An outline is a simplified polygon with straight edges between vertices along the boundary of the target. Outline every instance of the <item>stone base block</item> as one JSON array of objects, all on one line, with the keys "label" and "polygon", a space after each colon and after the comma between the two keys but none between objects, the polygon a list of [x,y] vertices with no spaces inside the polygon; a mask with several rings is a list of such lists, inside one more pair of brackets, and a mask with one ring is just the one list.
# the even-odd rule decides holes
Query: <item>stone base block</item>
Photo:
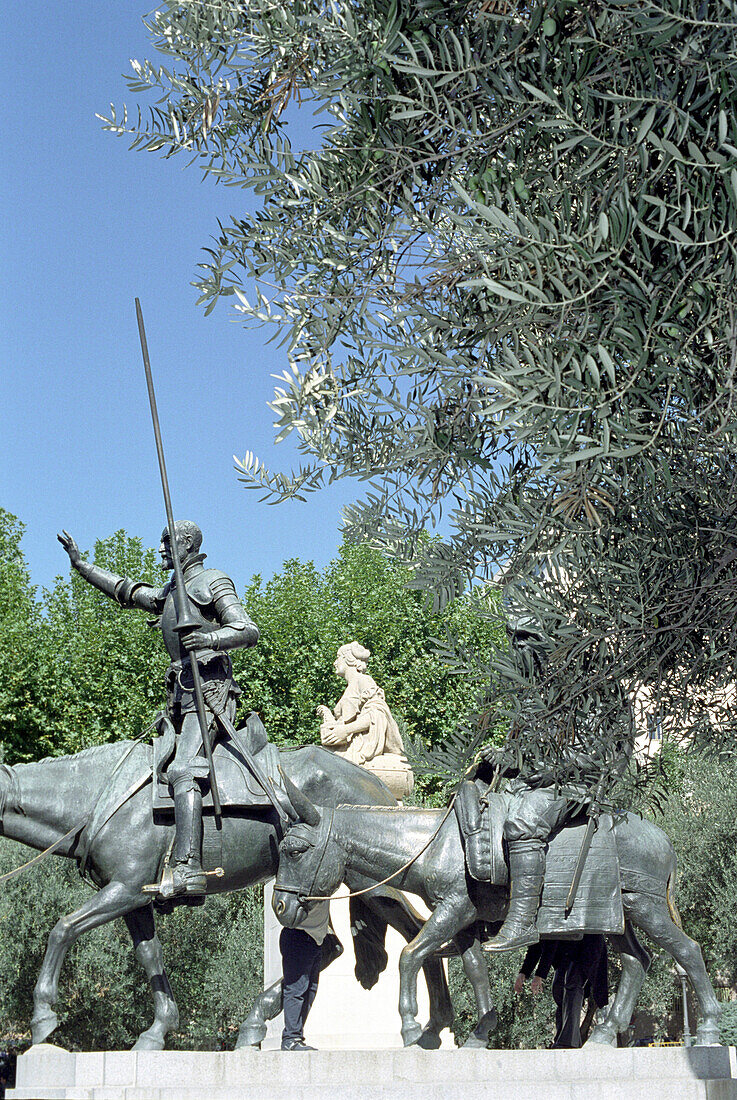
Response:
[{"label": "stone base block", "polygon": [[538,1096],[548,1100],[737,1100],[737,1059],[735,1048],[718,1047],[686,1050],[682,1048],[622,1049],[591,1047],[578,1051],[495,1051],[463,1050],[428,1052],[415,1048],[387,1051],[319,1051],[308,1053],[259,1052],[251,1049],[232,1052],[117,1052],[72,1054],[50,1045],[39,1045],[18,1059],[16,1088],[7,1092],[8,1100],[523,1100]]}]

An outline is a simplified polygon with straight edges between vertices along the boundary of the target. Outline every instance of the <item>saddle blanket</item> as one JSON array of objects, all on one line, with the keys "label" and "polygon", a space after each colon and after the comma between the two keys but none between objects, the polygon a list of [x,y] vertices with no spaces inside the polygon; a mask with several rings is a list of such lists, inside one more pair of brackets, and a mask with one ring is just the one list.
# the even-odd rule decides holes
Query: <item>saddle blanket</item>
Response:
[{"label": "saddle blanket", "polygon": [[621,895],[619,865],[612,816],[607,814],[602,814],[592,840],[571,914],[566,917],[565,906],[586,829],[586,824],[564,827],[550,840],[546,857],[545,879],[537,922],[538,931],[541,937],[558,938],[576,938],[584,933],[620,934],[624,933],[624,916]]},{"label": "saddle blanket", "polygon": [[[220,736],[213,749],[213,759],[221,806],[226,807],[264,807],[273,805],[271,800],[251,772],[243,754],[230,738]],[[162,753],[167,748],[162,743],[166,738],[158,737],[153,739],[154,759],[153,808],[156,813],[173,812],[173,790],[168,780],[161,775]],[[252,755],[267,780],[274,788],[279,787],[279,754],[275,745],[267,743]],[[212,809],[212,794],[208,783],[203,798],[203,810]],[[243,729],[238,732],[250,750],[248,731]]]},{"label": "saddle blanket", "polygon": [[[578,938],[584,933],[623,934],[624,918],[621,894],[619,866],[612,815],[602,813],[585,863],[575,902],[570,914],[566,918],[565,907],[586,828],[586,823],[567,826],[551,837],[547,847],[544,885],[537,920],[537,929],[542,938]],[[482,818],[489,840],[489,881],[497,885],[505,885],[510,881],[503,830],[508,804],[506,795],[499,793],[489,796]]]}]

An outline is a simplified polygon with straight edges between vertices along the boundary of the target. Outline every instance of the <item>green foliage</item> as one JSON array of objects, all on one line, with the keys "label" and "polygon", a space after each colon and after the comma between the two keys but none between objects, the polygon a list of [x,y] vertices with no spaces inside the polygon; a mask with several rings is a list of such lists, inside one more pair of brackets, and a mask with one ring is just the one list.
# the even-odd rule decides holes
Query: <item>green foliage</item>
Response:
[{"label": "green foliage", "polygon": [[36,649],[41,625],[40,609],[20,545],[24,526],[7,511],[0,507],[0,739],[9,758],[16,759],[30,746],[35,746],[43,732],[43,709],[36,657]]},{"label": "green foliage", "polygon": [[[510,718],[525,712],[574,720],[583,695],[607,681],[646,685],[673,732],[715,734],[708,716],[722,686],[737,678],[733,519],[736,511],[734,393],[737,340],[737,23],[732,6],[716,0],[601,0],[587,6],[564,0],[453,0],[337,2],[168,0],[147,23],[166,64],[134,63],[133,94],[155,96],[151,109],[132,123],[114,112],[105,124],[143,149],[192,158],[210,178],[257,192],[262,207],[221,225],[198,280],[207,310],[229,297],[246,321],[274,325],[291,359],[273,399],[280,438],[292,432],[304,462],[292,476],[269,471],[249,452],[240,463],[243,481],[273,501],[303,494],[341,476],[370,482],[365,498],[348,511],[348,532],[380,543],[415,564],[415,579],[444,603],[477,575],[502,569],[516,608],[532,614],[552,641],[555,657],[541,682],[514,691],[515,672],[500,648],[494,668],[513,685],[504,704]],[[297,150],[290,141],[290,120],[300,99],[319,115],[313,148]],[[451,532],[445,541],[425,543],[418,536],[444,508],[450,512]],[[726,712],[718,725],[726,742],[735,736],[735,714]]]},{"label": "green foliage", "polygon": [[737,1046],[737,1002],[731,1002],[724,1006],[720,1020],[720,1043],[727,1046]]},{"label": "green foliage", "polygon": [[[539,995],[532,995],[527,987],[520,996],[514,994],[513,987],[523,956],[517,952],[494,956],[489,965],[491,998],[497,1012],[498,1020],[497,1028],[490,1038],[490,1049],[530,1049],[546,1047],[553,1039],[555,1009],[550,990],[551,977]],[[472,989],[464,974],[460,960],[450,959],[448,968],[449,984],[455,1013],[454,1032],[458,1044],[462,1045],[475,1026],[477,1015]]]},{"label": "green foliage", "polygon": [[[157,631],[151,629],[143,612],[121,610],[117,603],[93,588],[73,571],[70,579],[59,578],[53,590],[45,595],[45,617],[38,641],[38,660],[43,689],[46,732],[41,744],[26,747],[27,758],[33,758],[41,749],[50,754],[71,753],[93,744],[139,736],[151,720],[154,712],[164,704],[163,678],[169,662]],[[97,564],[119,575],[143,579],[160,587],[165,578],[153,549],[144,551],[141,542],[122,531],[96,543],[93,560]]]},{"label": "green foliage", "polygon": [[[737,906],[737,780],[732,757],[716,756],[712,753],[686,753],[671,749],[666,767],[671,781],[670,796],[660,811],[655,814],[655,821],[673,841],[678,861],[677,888],[675,898],[685,930],[701,947],[707,969],[715,985],[737,992],[737,930],[732,916]],[[672,960],[655,945],[649,944],[656,957],[638,1002],[638,1014],[648,1015],[650,1032],[661,1038],[669,1027],[671,1038],[681,1035],[680,983],[675,975]],[[725,1018],[725,1027],[729,1026],[730,1009]],[[693,1021],[694,1005],[690,1004]]]},{"label": "green foliage", "polygon": [[677,904],[686,929],[702,946],[708,970],[724,984],[737,988],[737,930],[732,916],[737,905],[737,781],[732,757],[716,758],[711,755],[699,755],[686,762],[680,789],[676,788],[657,822],[670,836],[676,848],[679,864]]}]

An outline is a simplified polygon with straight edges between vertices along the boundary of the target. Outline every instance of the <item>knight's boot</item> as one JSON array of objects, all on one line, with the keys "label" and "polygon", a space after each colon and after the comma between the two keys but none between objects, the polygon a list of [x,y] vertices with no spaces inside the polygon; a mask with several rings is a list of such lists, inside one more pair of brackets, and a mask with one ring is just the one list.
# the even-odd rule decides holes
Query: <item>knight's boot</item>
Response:
[{"label": "knight's boot", "polygon": [[182,895],[199,896],[206,894],[207,878],[201,863],[202,837],[202,792],[193,780],[181,790],[174,789],[174,802],[176,833],[173,864],[170,880],[162,882],[161,897],[168,898]]},{"label": "knight's boot", "polygon": [[474,783],[464,779],[459,786],[455,803],[455,810],[462,836],[468,872],[474,879],[488,882],[490,877],[490,841],[488,833],[482,826],[482,816],[478,791]]},{"label": "knight's boot", "polygon": [[544,846],[542,842],[524,840],[508,842],[511,886],[511,894],[508,912],[502,928],[494,938],[484,944],[484,951],[497,952],[526,947],[538,942],[539,938],[535,923],[543,882],[545,863]]}]

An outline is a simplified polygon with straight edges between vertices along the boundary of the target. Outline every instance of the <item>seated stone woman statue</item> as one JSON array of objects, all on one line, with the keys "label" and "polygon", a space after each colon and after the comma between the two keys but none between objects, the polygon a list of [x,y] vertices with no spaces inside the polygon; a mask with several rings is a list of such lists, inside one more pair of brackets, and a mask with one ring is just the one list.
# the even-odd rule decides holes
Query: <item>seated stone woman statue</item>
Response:
[{"label": "seated stone woman statue", "polygon": [[385,700],[384,692],[366,672],[370,651],[356,641],[339,648],[334,666],[336,674],[347,681],[347,687],[333,711],[325,705],[318,706],[317,713],[322,720],[320,731],[322,744],[353,763],[363,766],[377,757],[393,753],[407,768],[402,740],[397,724]]}]

